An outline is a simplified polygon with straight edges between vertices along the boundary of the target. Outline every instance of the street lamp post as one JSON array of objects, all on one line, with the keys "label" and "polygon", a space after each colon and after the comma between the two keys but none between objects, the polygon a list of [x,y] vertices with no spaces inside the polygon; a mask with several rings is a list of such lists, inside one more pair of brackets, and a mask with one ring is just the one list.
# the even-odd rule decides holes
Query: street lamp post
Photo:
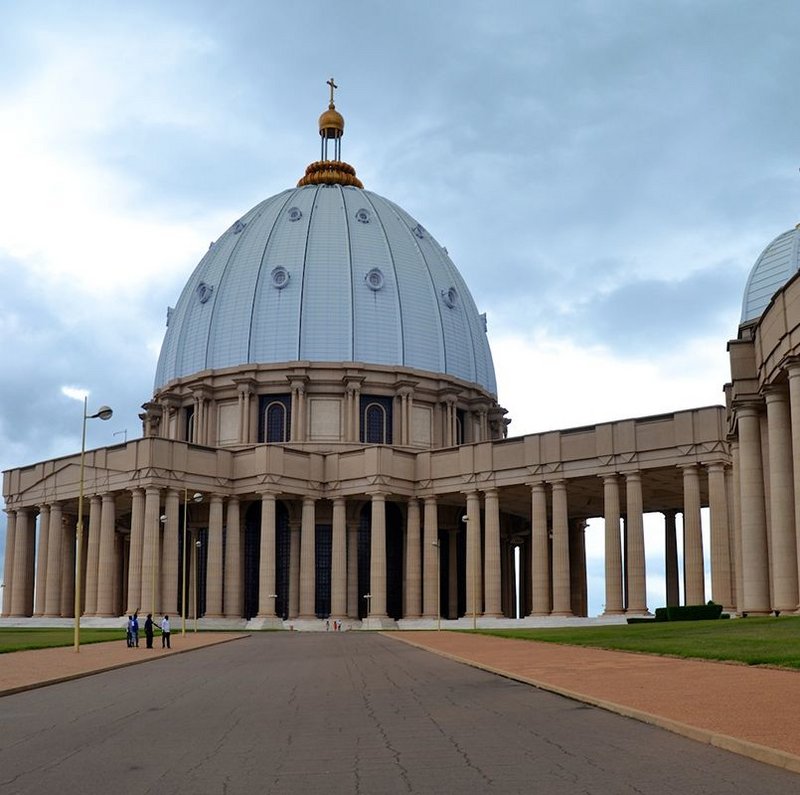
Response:
[{"label": "street lamp post", "polygon": [[[474,538],[472,541],[472,553],[473,562],[471,575],[472,583],[472,607],[473,629],[477,629],[477,571],[479,548],[478,542]],[[470,540],[469,531],[469,517],[465,514],[462,518],[462,522],[465,523],[467,531],[467,543],[469,544]]]},{"label": "street lamp post", "polygon": [[371,593],[363,594],[363,598],[366,600],[367,604],[367,616],[365,617],[369,618],[370,617],[371,609],[371,597],[372,599]]},{"label": "street lamp post", "polygon": [[75,590],[74,595],[74,652],[80,652],[80,619],[82,607],[82,554],[83,532],[83,506],[85,459],[86,423],[88,419],[98,418],[104,421],[110,419],[114,412],[109,406],[101,406],[96,413],[91,415],[87,414],[88,404],[88,396],[84,396],[82,431],[81,452],[80,458],[78,510],[76,526]]},{"label": "street lamp post", "polygon": [[[187,531],[188,509],[189,500],[188,489],[185,486],[184,493],[183,532],[183,554],[182,563],[183,595],[181,607],[181,634],[185,637],[186,627],[186,621],[188,594],[187,567]],[[197,492],[192,495],[192,502],[198,502],[202,501],[203,495]]]},{"label": "street lamp post", "polygon": [[203,543],[198,539],[193,546],[193,563],[192,563],[194,582],[194,625],[193,630],[195,634],[197,632],[198,610],[198,582],[197,555]]}]

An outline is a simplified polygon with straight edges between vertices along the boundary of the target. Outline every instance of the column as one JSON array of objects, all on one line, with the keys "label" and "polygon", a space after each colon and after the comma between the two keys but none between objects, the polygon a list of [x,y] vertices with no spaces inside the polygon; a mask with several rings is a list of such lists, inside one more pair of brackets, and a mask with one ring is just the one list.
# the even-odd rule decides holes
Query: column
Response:
[{"label": "column", "polygon": [[711,561],[712,599],[729,611],[734,609],[731,588],[731,563],[729,533],[728,500],[726,492],[726,473],[724,463],[716,462],[708,465]]},{"label": "column", "polygon": [[788,395],[782,387],[768,388],[765,393],[767,412],[769,464],[770,544],[770,555],[772,563],[772,609],[783,611],[794,611],[798,604],[798,564],[795,531],[794,481],[792,455],[792,430],[790,424],[789,402]]},{"label": "column", "polygon": [[346,502],[344,498],[335,498],[333,501],[332,522],[331,592],[331,615],[336,618],[341,618],[347,616],[347,542],[346,519]]},{"label": "column", "polygon": [[570,565],[571,599],[572,613],[576,616],[588,616],[588,608],[585,533],[587,522],[585,518],[577,518],[570,521]]},{"label": "column", "polygon": [[676,528],[676,511],[672,510],[663,512],[665,523],[665,569],[666,591],[666,606],[679,606],[680,600],[678,563]]},{"label": "column", "polygon": [[620,507],[619,484],[617,474],[603,477],[604,493],[605,551],[605,590],[606,602],[604,614],[612,615],[623,613],[622,563],[620,535]]},{"label": "column", "polygon": [[[458,605],[459,578],[458,561],[458,543],[459,533],[463,531],[459,528],[452,528],[446,531],[448,536],[448,583],[447,606],[446,618],[454,620],[459,618]],[[467,610],[467,614],[471,613],[468,605]],[[466,534],[466,528],[463,532]]]},{"label": "column", "polygon": [[369,605],[369,618],[387,618],[386,607],[386,587],[387,583],[386,570],[386,536],[385,493],[373,493],[371,497],[371,545],[370,576],[370,589],[371,599]]},{"label": "column", "polygon": [[45,596],[45,606],[44,615],[50,617],[57,617],[61,615],[61,606],[62,556],[64,533],[61,503],[55,502],[50,505],[49,540],[48,546],[46,587]]},{"label": "column", "polygon": [[315,516],[315,500],[310,497],[305,497],[302,504],[300,545],[299,618],[312,619],[316,617],[316,597]]},{"label": "column", "polygon": [[628,597],[627,612],[633,614],[647,614],[645,543],[644,538],[642,484],[640,472],[633,472],[625,474],[626,486],[626,505],[628,544],[627,569]]},{"label": "column", "polygon": [[500,524],[499,497],[497,489],[490,489],[485,491],[485,547],[484,556],[485,578],[485,616],[502,617],[500,555]]},{"label": "column", "polygon": [[34,616],[44,615],[46,586],[48,549],[50,518],[49,505],[41,505],[39,511],[39,538],[36,570]]},{"label": "column", "polygon": [[86,615],[97,615],[97,597],[100,539],[101,511],[102,502],[100,495],[92,495],[88,500],[84,497],[84,505],[88,507],[89,516],[87,550],[85,561],[86,568],[85,587],[85,606],[84,611]]},{"label": "column", "polygon": [[729,492],[732,496],[733,536],[733,547],[732,552],[734,563],[734,579],[735,601],[737,612],[741,612],[744,589],[743,583],[742,543],[741,524],[741,493],[739,443],[734,437],[730,443],[731,456],[733,463],[733,470],[729,478],[733,485],[729,487]]},{"label": "column", "polygon": [[240,505],[238,497],[233,496],[228,499],[225,541],[224,584],[224,615],[229,618],[242,618],[241,548],[240,537]]},{"label": "column", "polygon": [[683,466],[684,514],[684,579],[686,591],[686,605],[699,605],[705,603],[704,571],[701,523],[700,487],[698,469],[696,465]]},{"label": "column", "polygon": [[567,500],[566,481],[560,480],[552,483],[553,541],[553,615],[566,616],[572,615],[571,606],[569,552],[568,502]]},{"label": "column", "polygon": [[358,524],[357,520],[350,519],[347,523],[347,533],[348,537],[347,550],[347,616],[357,619],[359,614],[358,571]]},{"label": "column", "polygon": [[289,589],[289,616],[295,618],[298,616],[300,608],[300,547],[301,543],[300,534],[301,531],[299,522],[294,519],[290,521],[290,566]]},{"label": "column", "polygon": [[[99,561],[97,587],[97,614],[103,616],[111,616],[116,614],[115,601],[113,589],[114,568],[115,503],[113,493],[104,493],[102,497],[100,529]],[[158,490],[147,489],[148,493],[155,490],[157,500]],[[147,507],[145,507],[145,516],[147,521]],[[156,513],[159,508],[156,503]]]},{"label": "column", "polygon": [[206,596],[206,610],[205,617],[210,618],[218,618],[224,616],[223,609],[223,498],[217,494],[211,494],[209,500],[209,521]]},{"label": "column", "polygon": [[28,592],[28,584],[33,579],[28,570],[28,563],[31,558],[30,551],[33,544],[33,534],[29,509],[21,509],[17,511],[11,596],[11,605],[10,616],[27,616]]},{"label": "column", "polygon": [[420,513],[419,500],[412,498],[408,500],[407,507],[405,570],[405,605],[404,618],[418,618],[421,614],[422,571],[421,560]]},{"label": "column", "polygon": [[178,615],[179,562],[179,495],[176,489],[169,489],[166,494],[165,501],[165,516],[162,552],[161,583],[161,605],[163,613],[169,616]]},{"label": "column", "polygon": [[532,616],[541,616],[550,614],[550,573],[546,491],[544,483],[535,483],[531,485],[532,515],[532,543],[531,547],[532,559],[531,563],[532,581]]},{"label": "column", "polygon": [[15,546],[16,534],[16,511],[12,510],[6,510],[7,518],[6,536],[4,566],[4,580],[3,597],[2,616],[7,618],[11,613],[11,607],[14,573]]},{"label": "column", "polygon": [[757,404],[750,403],[736,408],[739,442],[739,454],[740,504],[741,508],[742,580],[741,611],[753,614],[768,614],[770,610],[769,568],[767,548],[767,530],[759,412]]},{"label": "column", "polygon": [[466,532],[466,608],[467,614],[473,616],[474,621],[483,611],[483,595],[481,569],[481,550],[480,499],[477,492],[468,492],[466,496]]},{"label": "column", "polygon": [[145,615],[149,613],[156,614],[159,600],[158,586],[159,580],[159,559],[158,561],[160,526],[160,490],[149,486],[145,491],[144,530],[144,536],[142,558],[142,574],[141,597],[142,611]]},{"label": "column", "polygon": [[132,503],[131,526],[128,573],[128,606],[126,611],[129,615],[139,611],[141,603],[142,561],[142,554],[144,539],[144,491],[140,488],[134,488],[132,492]]},{"label": "column", "polygon": [[423,616],[427,618],[436,617],[439,604],[438,596],[440,587],[440,559],[437,498],[433,496],[426,496],[424,500],[424,528],[423,551]]},{"label": "column", "polygon": [[275,618],[276,596],[276,563],[275,559],[276,527],[276,497],[274,493],[266,491],[261,493],[261,516],[259,562],[259,597],[258,618]]}]

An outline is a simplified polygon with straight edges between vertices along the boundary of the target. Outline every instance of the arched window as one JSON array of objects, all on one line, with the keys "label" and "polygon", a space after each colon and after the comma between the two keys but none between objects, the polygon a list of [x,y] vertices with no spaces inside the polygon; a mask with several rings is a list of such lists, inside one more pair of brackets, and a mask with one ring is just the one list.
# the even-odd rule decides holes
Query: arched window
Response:
[{"label": "arched window", "polygon": [[276,401],[269,403],[266,409],[265,423],[266,435],[265,442],[284,442],[288,440],[287,414],[286,408],[282,402]]},{"label": "arched window", "polygon": [[385,444],[387,436],[386,431],[387,427],[386,414],[384,407],[376,403],[371,403],[366,407],[364,420],[366,443],[371,444]]}]

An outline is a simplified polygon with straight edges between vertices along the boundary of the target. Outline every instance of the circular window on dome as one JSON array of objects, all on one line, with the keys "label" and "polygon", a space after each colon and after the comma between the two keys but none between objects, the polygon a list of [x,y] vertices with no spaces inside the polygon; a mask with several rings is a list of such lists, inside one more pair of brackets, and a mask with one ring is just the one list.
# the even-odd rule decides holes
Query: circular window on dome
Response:
[{"label": "circular window on dome", "polygon": [[240,220],[237,220],[233,226],[232,230],[234,234],[238,234],[242,232],[245,228],[246,224]]},{"label": "circular window on dome", "polygon": [[385,280],[382,271],[378,268],[373,268],[366,274],[365,279],[367,285],[371,290],[376,291],[380,290],[384,285]]},{"label": "circular window on dome", "polygon": [[204,282],[200,282],[196,289],[196,294],[200,303],[204,304],[209,300],[213,292],[214,287]]},{"label": "circular window on dome", "polygon": [[288,218],[292,222],[296,222],[302,218],[302,211],[298,207],[294,206],[287,211]]},{"label": "circular window on dome", "polygon": [[360,208],[355,214],[356,220],[361,223],[366,224],[370,223],[370,211],[364,208]]},{"label": "circular window on dome", "polygon": [[441,293],[443,301],[448,308],[453,308],[456,306],[458,299],[458,294],[455,287],[451,287],[446,290],[442,289]]},{"label": "circular window on dome", "polygon": [[282,266],[276,266],[271,272],[271,280],[273,287],[279,290],[283,289],[289,283],[290,275],[287,269]]}]

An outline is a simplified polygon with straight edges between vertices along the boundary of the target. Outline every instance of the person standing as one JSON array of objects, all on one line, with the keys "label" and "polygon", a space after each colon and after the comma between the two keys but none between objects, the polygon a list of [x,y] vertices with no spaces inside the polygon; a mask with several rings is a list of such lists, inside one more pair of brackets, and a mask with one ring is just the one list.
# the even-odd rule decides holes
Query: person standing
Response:
[{"label": "person standing", "polygon": [[134,612],[132,619],[132,624],[131,626],[133,638],[133,645],[138,648],[139,644],[139,630],[138,613]]},{"label": "person standing", "polygon": [[148,613],[147,616],[144,627],[145,631],[146,643],[146,648],[153,649],[154,624],[152,618],[152,614]]},{"label": "person standing", "polygon": [[164,615],[161,621],[161,631],[162,649],[165,648],[170,649],[170,624],[168,615]]}]

